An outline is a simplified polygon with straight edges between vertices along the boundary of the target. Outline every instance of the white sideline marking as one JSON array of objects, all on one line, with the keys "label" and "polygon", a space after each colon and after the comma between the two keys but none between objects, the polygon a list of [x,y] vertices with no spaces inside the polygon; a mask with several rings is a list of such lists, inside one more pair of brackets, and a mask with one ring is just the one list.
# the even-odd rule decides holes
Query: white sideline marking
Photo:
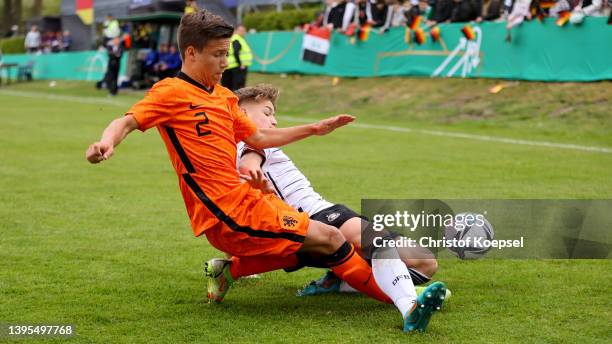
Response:
[{"label": "white sideline marking", "polygon": [[[467,133],[442,131],[437,130],[415,129],[404,127],[358,123],[352,123],[351,126],[359,128],[372,129],[396,132],[409,133],[413,133],[434,136],[457,138],[481,141],[485,141],[510,144],[573,150],[612,154],[612,148],[571,144],[526,140],[492,136],[471,134]],[[40,92],[29,92],[10,90],[0,90],[0,95],[4,95],[44,99],[55,101],[68,101],[80,103],[95,104],[101,104],[122,107],[130,107],[134,102],[126,102],[115,99],[105,99],[93,97],[85,97],[61,95],[52,95]],[[317,119],[304,118],[281,116],[276,116],[282,120],[292,122],[308,123],[317,121]]]},{"label": "white sideline marking", "polygon": [[[404,127],[391,126],[360,123],[351,123],[350,126],[361,128],[382,130],[409,133],[414,133],[437,136],[459,138],[482,141],[486,141],[519,145],[524,145],[542,147],[577,150],[593,152],[608,153],[612,153],[612,148],[599,147],[593,146],[585,146],[573,144],[568,144],[540,141],[536,141],[489,136],[464,133],[422,129],[415,129]],[[307,123],[317,121],[316,119],[299,118],[282,116],[276,116],[283,120],[303,123]]]},{"label": "white sideline marking", "polygon": [[123,102],[119,100],[111,98],[84,97],[82,96],[56,95],[40,92],[30,92],[10,90],[4,90],[0,89],[0,95],[16,96],[21,97],[42,99],[56,101],[67,101],[86,104],[99,104],[115,106],[122,107],[128,107],[134,103],[127,102]]}]

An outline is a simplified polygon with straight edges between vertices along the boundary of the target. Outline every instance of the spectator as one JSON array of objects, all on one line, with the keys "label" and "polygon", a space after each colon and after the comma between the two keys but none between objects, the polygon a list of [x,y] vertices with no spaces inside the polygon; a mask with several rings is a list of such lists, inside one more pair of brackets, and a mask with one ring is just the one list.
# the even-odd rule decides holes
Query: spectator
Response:
[{"label": "spectator", "polygon": [[507,19],[512,9],[514,4],[514,0],[503,0],[503,19]]},{"label": "spectator", "polygon": [[134,40],[134,44],[135,48],[149,48],[151,44],[152,40],[151,41],[152,30],[151,26],[148,22],[147,24],[143,24],[137,25],[133,32]]},{"label": "spectator", "polygon": [[346,0],[339,0],[341,1],[332,7],[328,14],[326,22],[330,29],[336,29],[342,32],[346,31],[352,20],[355,14],[356,8],[355,4]]},{"label": "spectator", "polygon": [[41,40],[40,51],[41,49],[42,53],[46,54],[50,52],[50,47],[51,37],[49,36],[49,32],[45,32],[40,36],[42,37]]},{"label": "spectator", "polygon": [[546,0],[532,0],[530,6],[530,10],[532,17],[544,18],[544,17],[548,16],[548,8],[543,8],[542,3],[548,1]]},{"label": "spectator", "polygon": [[38,29],[37,25],[32,25],[31,29],[26,36],[24,43],[25,48],[28,53],[37,53],[40,51],[41,45],[41,35]]},{"label": "spectator", "polygon": [[422,11],[419,4],[418,0],[410,0],[411,6],[404,13],[404,14],[406,21],[406,25],[410,27],[416,19],[417,17],[421,15]]},{"label": "spectator", "polygon": [[482,0],[453,0],[454,4],[450,20],[452,22],[468,22],[473,21],[480,22],[482,19]]},{"label": "spectator", "polygon": [[603,10],[604,0],[581,0],[574,9],[572,13],[581,13],[587,16],[604,16]]},{"label": "spectator", "polygon": [[570,11],[571,11],[579,4],[580,0],[559,0],[550,8],[549,15],[552,17],[558,17],[561,12]]},{"label": "spectator", "polygon": [[372,4],[370,0],[356,0],[356,8],[353,22],[358,26],[363,26],[366,24],[373,24],[372,16],[371,7]]},{"label": "spectator", "polygon": [[[423,19],[429,20],[432,14],[433,8],[430,3],[434,1],[435,0],[419,0],[418,2],[419,14],[425,18]],[[412,5],[411,8],[413,7]]]},{"label": "spectator", "polygon": [[427,25],[430,26],[435,24],[435,22],[433,19],[434,16],[436,11],[437,1],[438,0],[425,0],[428,6],[428,13],[426,17]]},{"label": "spectator", "polygon": [[531,19],[531,13],[530,8],[531,0],[516,0],[513,5],[512,11],[507,18],[507,26],[506,24],[507,34],[506,41],[510,42],[512,38],[511,35],[511,31],[512,27],[519,25],[523,22],[525,18]]},{"label": "spectator", "polygon": [[[401,0],[394,0],[391,4],[391,17],[390,26],[392,27],[405,26],[407,18],[406,17],[406,12],[410,10],[410,8],[403,5],[407,3],[408,5],[409,1]],[[410,0],[410,2],[416,2],[418,6],[418,0]]]},{"label": "spectator", "polygon": [[159,76],[162,68],[163,66],[163,62],[167,57],[169,53],[169,49],[167,44],[163,43],[159,46],[158,60],[154,68],[156,76]]},{"label": "spectator", "polygon": [[222,76],[221,84],[233,91],[245,87],[248,72],[248,68],[252,63],[253,56],[250,47],[244,38],[243,38],[246,33],[245,27],[239,24],[231,38],[227,68]]},{"label": "spectator", "polygon": [[155,66],[159,61],[159,56],[156,43],[151,43],[149,48],[139,50],[137,54],[137,65],[131,72],[131,86],[135,89],[140,89],[149,87],[159,80],[159,79],[155,70]]},{"label": "spectator", "polygon": [[19,29],[18,25],[13,25],[9,31],[8,30],[4,36],[4,38],[12,38],[18,36],[18,29]]},{"label": "spectator", "polygon": [[152,76],[156,76],[156,71],[155,69],[156,65],[159,61],[159,54],[156,48],[156,44],[152,44],[152,45],[148,53],[147,53],[143,62],[143,68],[142,68],[144,79],[147,75]]},{"label": "spectator", "polygon": [[389,27],[391,22],[392,12],[392,7],[387,4],[385,0],[376,0],[376,2],[371,8],[372,18],[373,24],[371,25],[375,28],[379,28],[379,32],[382,33],[386,31]]},{"label": "spectator", "polygon": [[51,52],[56,53],[60,52],[62,49],[61,50],[62,40],[62,33],[58,31],[58,32],[53,33],[51,32],[50,34],[51,40],[50,44]]},{"label": "spectator", "polygon": [[486,13],[483,18],[483,20],[488,21],[499,19],[501,16],[503,0],[490,0],[487,8]]},{"label": "spectator", "polygon": [[507,28],[508,30],[515,26],[519,25],[523,22],[525,18],[531,19],[531,14],[530,10],[531,0],[515,0],[512,10],[507,19]]},{"label": "spectator", "polygon": [[107,46],[109,42],[113,40],[114,38],[118,38],[121,34],[120,26],[118,21],[110,14],[107,14],[105,20],[103,24],[103,46]]},{"label": "spectator", "polygon": [[480,23],[483,19],[483,9],[484,5],[483,0],[471,0],[472,10],[472,15],[476,18],[473,20],[477,23]]},{"label": "spectator", "polygon": [[176,46],[172,45],[168,48],[168,52],[159,57],[159,61],[158,74],[160,80],[168,77],[172,77],[177,74],[181,67],[181,60],[180,55],[177,50]]},{"label": "spectator", "polygon": [[169,56],[167,60],[168,62],[167,64],[169,69],[174,70],[176,74],[181,68],[182,63],[181,60],[180,53],[179,53],[177,48],[175,45],[171,45],[169,51]]},{"label": "spectator", "polygon": [[311,28],[319,28],[323,26],[325,21],[325,13],[326,12],[322,11],[317,13],[314,20],[309,23],[306,23],[301,30],[306,32]]},{"label": "spectator", "polygon": [[451,17],[453,13],[454,8],[456,4],[454,0],[436,0],[431,19],[432,22],[437,23],[441,23],[450,22]]},{"label": "spectator", "polygon": [[64,51],[69,51],[72,44],[72,40],[70,31],[69,30],[65,30],[62,35],[61,40],[61,50]]},{"label": "spectator", "polygon": [[115,96],[118,91],[118,80],[120,65],[121,58],[123,53],[123,49],[121,41],[119,37],[116,37],[112,40],[111,40],[107,46],[108,58],[107,70],[105,78],[106,85],[108,89],[111,96]]},{"label": "spectator", "polygon": [[120,37],[121,40],[123,45],[124,50],[128,50],[132,48],[132,42],[131,27],[130,25],[126,23],[121,28],[121,32],[123,33]]},{"label": "spectator", "polygon": [[333,0],[325,0],[325,7],[323,15],[324,19],[323,21],[323,25],[326,26],[330,23],[328,23],[328,18],[331,11],[336,5],[337,3]]}]

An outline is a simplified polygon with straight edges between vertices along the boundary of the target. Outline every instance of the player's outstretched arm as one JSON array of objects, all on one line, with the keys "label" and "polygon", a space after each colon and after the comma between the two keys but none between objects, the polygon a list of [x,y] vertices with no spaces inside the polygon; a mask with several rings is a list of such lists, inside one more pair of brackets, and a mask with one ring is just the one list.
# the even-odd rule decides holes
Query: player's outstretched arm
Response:
[{"label": "player's outstretched arm", "polygon": [[257,171],[261,171],[261,167],[260,167],[263,162],[263,157],[259,154],[255,152],[251,151],[246,151],[242,156],[239,161],[238,166],[239,173],[242,175],[249,175],[252,173],[256,173]]},{"label": "player's outstretched arm", "polygon": [[240,159],[238,166],[240,177],[251,184],[252,187],[259,189],[265,193],[273,193],[274,189],[269,180],[265,179],[261,166],[263,162],[263,157],[257,153],[250,151],[252,152],[246,152]]},{"label": "player's outstretched arm", "polygon": [[123,117],[113,120],[104,131],[101,140],[90,145],[87,150],[86,155],[87,160],[91,163],[98,163],[111,157],[114,151],[114,147],[118,145],[129,133],[138,128],[138,124],[132,115],[127,115]]},{"label": "player's outstretched arm", "polygon": [[247,144],[255,148],[259,149],[284,146],[285,145],[305,138],[314,135],[326,135],[338,128],[348,124],[356,119],[355,117],[347,114],[342,114],[314,123],[305,125],[286,128],[261,128],[254,134],[244,140]]}]

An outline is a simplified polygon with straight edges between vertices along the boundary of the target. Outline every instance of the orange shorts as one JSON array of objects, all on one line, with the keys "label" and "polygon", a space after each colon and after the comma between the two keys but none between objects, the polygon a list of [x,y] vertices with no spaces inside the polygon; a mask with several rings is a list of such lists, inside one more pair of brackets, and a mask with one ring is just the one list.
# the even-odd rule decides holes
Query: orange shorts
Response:
[{"label": "orange shorts", "polygon": [[263,195],[258,191],[253,191],[248,193],[242,203],[229,214],[227,219],[206,230],[205,234],[209,242],[216,248],[237,257],[259,256],[263,255],[284,257],[296,253],[301,247],[306,236],[310,220],[307,213],[300,213],[272,194]]}]

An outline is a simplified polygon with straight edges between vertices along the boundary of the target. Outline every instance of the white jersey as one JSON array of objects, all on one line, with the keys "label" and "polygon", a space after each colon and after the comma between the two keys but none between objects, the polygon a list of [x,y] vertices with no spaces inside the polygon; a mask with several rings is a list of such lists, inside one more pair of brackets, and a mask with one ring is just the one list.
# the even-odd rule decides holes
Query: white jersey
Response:
[{"label": "white jersey", "polygon": [[246,150],[253,151],[261,155],[265,159],[261,168],[266,178],[271,182],[278,197],[297,210],[305,212],[312,215],[322,210],[333,206],[333,204],[325,200],[322,196],[315,192],[309,181],[286,154],[279,148],[272,148],[261,150],[257,150],[246,147],[244,143],[239,142],[237,156],[239,161]]}]

